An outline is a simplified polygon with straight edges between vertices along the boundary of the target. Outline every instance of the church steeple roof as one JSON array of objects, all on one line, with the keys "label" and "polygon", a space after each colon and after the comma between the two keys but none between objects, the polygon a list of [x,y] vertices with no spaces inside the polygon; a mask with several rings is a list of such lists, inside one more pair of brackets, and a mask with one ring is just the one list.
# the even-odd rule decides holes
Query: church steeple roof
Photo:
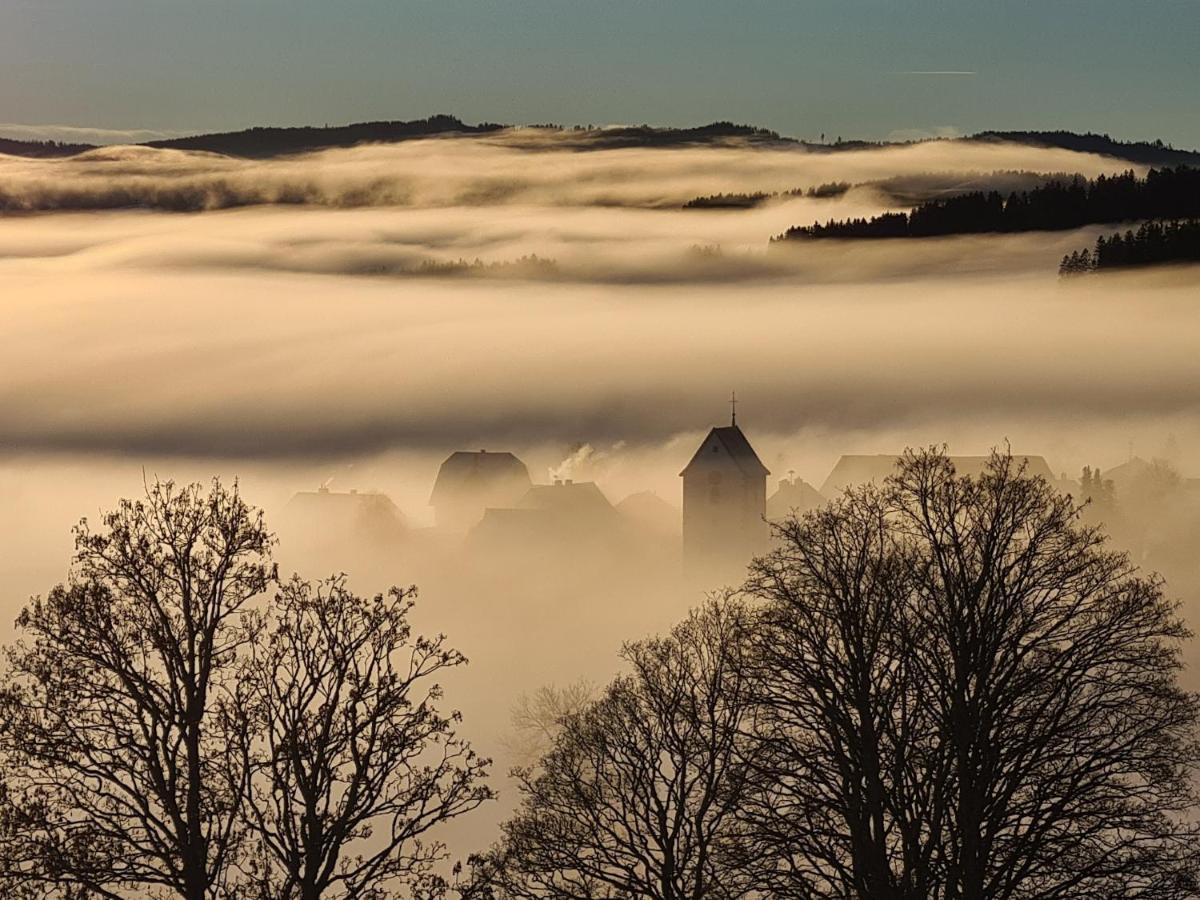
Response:
[{"label": "church steeple roof", "polygon": [[750,477],[765,477],[771,473],[761,461],[740,428],[735,423],[729,426],[713,428],[680,475],[685,476],[690,468],[699,464],[702,459],[707,460],[705,451],[716,444],[741,471],[743,475]]}]

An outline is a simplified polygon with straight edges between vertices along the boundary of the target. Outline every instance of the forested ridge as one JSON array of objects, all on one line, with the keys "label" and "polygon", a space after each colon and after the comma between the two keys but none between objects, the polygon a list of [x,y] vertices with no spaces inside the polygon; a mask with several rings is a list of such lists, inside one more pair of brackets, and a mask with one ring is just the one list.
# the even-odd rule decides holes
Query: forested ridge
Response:
[{"label": "forested ridge", "polygon": [[[387,143],[438,135],[478,135],[521,127],[510,124],[483,122],[472,125],[451,114],[436,114],[423,119],[368,122],[329,126],[257,126],[234,131],[210,133],[146,142],[146,146],[193,150],[260,158],[368,143]],[[664,147],[711,144],[734,140],[755,145],[789,145],[811,153],[831,153],[907,145],[952,139],[937,138],[898,141],[844,139],[840,136],[812,138],[787,137],[772,129],[726,121],[717,121],[703,125],[684,127],[641,125],[612,126],[544,124],[529,126],[557,134],[560,144],[571,149],[607,149],[621,147]],[[1200,152],[1175,148],[1161,140],[1126,142],[1101,134],[1060,131],[986,131],[967,137],[953,139],[976,142],[1012,143],[1098,154],[1142,165],[1200,165]],[[0,154],[29,157],[71,156],[97,148],[92,144],[0,138]]]},{"label": "forested ridge", "polygon": [[467,125],[455,116],[439,114],[424,119],[408,121],[381,121],[330,127],[256,127],[240,131],[161,140],[147,143],[150,147],[206,151],[246,157],[265,157],[338,147],[350,147],[365,143],[396,142],[415,138],[446,134],[478,134],[498,131],[508,126],[492,123]]},{"label": "forested ridge", "polygon": [[959,171],[909,173],[861,182],[837,181],[779,191],[730,192],[698,196],[684,203],[683,210],[750,209],[774,201],[805,197],[812,199],[834,199],[845,196],[851,189],[866,189],[883,196],[887,204],[914,206],[932,200],[973,193],[995,191],[1005,195],[1038,187],[1054,181],[1071,181],[1075,172],[1040,172],[1011,169],[969,174]]},{"label": "forested ridge", "polygon": [[981,142],[1016,143],[1032,146],[1042,146],[1115,157],[1147,165],[1187,164],[1194,165],[1200,163],[1200,152],[1176,148],[1160,139],[1152,141],[1119,141],[1108,135],[1088,132],[1083,134],[1067,131],[983,131],[966,139]]},{"label": "forested ridge", "polygon": [[1185,221],[1143,223],[1138,229],[1099,237],[1093,250],[1075,251],[1064,257],[1060,265],[1060,275],[1071,275],[1103,270],[1175,263],[1200,262],[1200,220],[1194,219]]},{"label": "forested ridge", "polygon": [[747,209],[759,206],[770,200],[803,197],[827,199],[843,196],[853,186],[848,182],[830,182],[806,189],[798,188],[782,192],[722,193],[697,197],[684,203],[683,209]]},{"label": "forested ridge", "polygon": [[92,145],[72,143],[65,143],[51,140],[41,141],[33,141],[21,140],[0,137],[0,154],[33,158],[47,158],[73,156],[91,149],[96,149]]},{"label": "forested ridge", "polygon": [[1183,219],[1200,217],[1200,169],[1183,166],[1150,170],[1144,178],[1138,178],[1132,170],[1116,176],[1100,176],[1090,181],[1078,175],[1068,180],[1055,180],[1029,190],[1012,192],[1006,197],[998,191],[979,191],[921,203],[908,212],[889,212],[869,218],[857,218],[790,228],[775,240],[804,240],[838,238],[912,238],[967,234],[1067,230],[1094,224],[1156,219]]}]

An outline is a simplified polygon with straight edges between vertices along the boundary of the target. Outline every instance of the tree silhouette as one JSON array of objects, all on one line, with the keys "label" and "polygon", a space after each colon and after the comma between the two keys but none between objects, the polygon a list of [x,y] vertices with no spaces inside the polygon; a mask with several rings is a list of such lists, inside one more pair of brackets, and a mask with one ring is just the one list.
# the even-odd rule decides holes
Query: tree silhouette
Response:
[{"label": "tree silhouette", "polygon": [[1174,263],[1200,262],[1200,219],[1169,222],[1144,222],[1136,231],[1128,230],[1123,234],[1115,233],[1108,237],[1101,235],[1096,241],[1094,253],[1086,249],[1067,255],[1060,267],[1061,274]]},{"label": "tree silhouette", "polygon": [[380,898],[393,888],[421,886],[445,851],[439,842],[423,840],[434,827],[473,809],[493,796],[483,782],[488,764],[453,732],[459,715],[439,713],[437,675],[466,663],[464,656],[445,646],[444,637],[413,637],[409,620],[415,592],[396,589],[369,599],[353,594],[338,577],[314,585],[296,578],[284,585],[268,614],[262,637],[241,673],[248,687],[242,765],[253,773],[246,813],[259,850],[248,867],[257,895],[265,899]]},{"label": "tree silhouette", "polygon": [[552,747],[566,718],[583,710],[596,699],[597,689],[589,680],[581,679],[564,686],[544,685],[531,694],[521,694],[511,712],[512,737],[505,742],[521,767],[533,767]]},{"label": "tree silhouette", "polygon": [[235,753],[222,708],[241,705],[245,688],[235,676],[237,662],[254,636],[241,617],[245,605],[275,580],[269,556],[272,542],[259,514],[244,504],[237,491],[215,481],[207,494],[197,485],[178,489],[170,482],[152,483],[141,501],[122,501],[95,530],[84,520],[76,530],[74,563],[68,581],[30,603],[16,623],[29,640],[11,647],[0,703],[9,785],[24,833],[22,858],[30,876],[65,889],[102,897],[120,897],[128,889],[163,889],[187,900],[203,900],[225,889],[242,834],[240,821],[247,771]]},{"label": "tree silhouette", "polygon": [[890,506],[881,490],[858,490],[800,519],[793,517],[774,527],[779,549],[754,563],[745,589],[766,602],[754,633],[759,739],[752,756],[764,787],[743,810],[758,837],[762,866],[755,880],[779,897],[934,897],[937,846],[947,824],[941,817],[944,763],[929,756],[923,744],[932,724],[931,711],[922,704],[909,642],[913,641],[916,558],[889,526]]},{"label": "tree silhouette", "polygon": [[1196,890],[1194,828],[1184,821],[1195,802],[1197,700],[1176,686],[1180,642],[1187,634],[1158,579],[1140,575],[1125,556],[1107,549],[1100,531],[1080,524],[1077,505],[1040,479],[1027,478],[1011,456],[995,455],[980,478],[958,476],[943,452],[907,454],[893,479],[779,528],[780,549],[756,563],[749,591],[765,602],[763,705],[767,793],[752,809],[761,844],[775,852],[773,892],[781,896],[866,896],[963,898],[1188,897]]},{"label": "tree silhouette", "polygon": [[1012,192],[1006,199],[998,192],[971,192],[925,201],[906,213],[887,212],[869,219],[852,219],[792,227],[774,240],[806,240],[836,238],[909,238],[981,233],[1013,233],[1040,230],[1069,230],[1087,225],[1143,219],[1183,219],[1200,217],[1200,168],[1181,167],[1152,169],[1141,180],[1131,171],[1115,176],[1102,175],[1091,181],[1077,175],[1068,179],[1055,178],[1028,191]]},{"label": "tree silhouette", "polygon": [[519,770],[521,806],[503,828],[502,844],[477,862],[477,875],[492,896],[531,898],[638,897],[671,900],[708,897],[733,898],[752,895],[754,888],[735,863],[739,850],[737,815],[751,785],[741,743],[749,712],[746,668],[741,664],[747,613],[736,601],[712,602],[677,626],[669,636],[627,645],[622,654],[632,672],[616,679],[592,706],[563,720],[561,734],[536,771]]}]

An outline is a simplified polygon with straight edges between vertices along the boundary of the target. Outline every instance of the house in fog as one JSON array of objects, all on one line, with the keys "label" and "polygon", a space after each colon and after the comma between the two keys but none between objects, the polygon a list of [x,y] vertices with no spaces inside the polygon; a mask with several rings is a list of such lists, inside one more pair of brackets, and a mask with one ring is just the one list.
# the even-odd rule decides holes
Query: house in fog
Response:
[{"label": "house in fog", "polygon": [[332,491],[324,484],[317,491],[296,492],[284,509],[283,514],[286,525],[298,528],[305,528],[320,532],[330,539],[394,539],[402,537],[407,530],[407,524],[401,511],[387,494],[373,491]]},{"label": "house in fog", "polygon": [[275,521],[280,542],[280,561],[287,568],[302,569],[310,574],[344,570],[355,571],[376,570],[390,561],[395,561],[402,549],[411,548],[413,533],[397,505],[385,494],[373,491],[334,491],[323,485],[318,490],[297,492],[283,508]]},{"label": "house in fog", "polygon": [[771,522],[781,522],[793,514],[800,516],[821,506],[827,501],[817,489],[807,482],[789,473],[789,477],[779,480],[776,492],[766,501],[766,518]]},{"label": "house in fog", "polygon": [[441,464],[429,502],[434,508],[436,525],[441,529],[464,533],[479,523],[488,508],[512,508],[530,489],[532,484],[526,465],[510,452],[459,451],[452,454]]},{"label": "house in fog", "polygon": [[575,482],[570,479],[556,480],[553,484],[542,484],[531,487],[517,504],[518,509],[539,511],[571,527],[594,529],[613,528],[619,520],[619,515],[611,503],[594,482]]},{"label": "house in fog", "polygon": [[[827,498],[834,498],[849,486],[872,483],[879,484],[895,472],[901,458],[899,455],[878,454],[874,455],[842,455],[820,488],[820,494]],[[983,473],[990,459],[990,455],[950,456],[949,458],[959,476],[977,477]],[[1027,476],[1041,476],[1054,485],[1059,482],[1043,456],[1023,456],[1014,454],[1014,461],[1019,464],[1024,463]]]},{"label": "house in fog", "polygon": [[617,511],[625,521],[648,539],[663,542],[669,542],[677,548],[680,538],[680,510],[651,491],[641,491],[629,495],[615,505]]},{"label": "house in fog", "polygon": [[621,541],[626,535],[626,522],[595,483],[556,479],[553,484],[532,485],[515,504],[486,508],[479,522],[470,532],[469,541],[473,548],[544,555],[548,552],[582,544],[599,546]]},{"label": "house in fog", "polygon": [[766,520],[766,480],[769,473],[738,426],[734,415],[729,426],[712,428],[680,475],[683,479],[683,560],[685,571],[691,575],[705,577],[737,576],[754,555],[767,548],[768,526]]}]

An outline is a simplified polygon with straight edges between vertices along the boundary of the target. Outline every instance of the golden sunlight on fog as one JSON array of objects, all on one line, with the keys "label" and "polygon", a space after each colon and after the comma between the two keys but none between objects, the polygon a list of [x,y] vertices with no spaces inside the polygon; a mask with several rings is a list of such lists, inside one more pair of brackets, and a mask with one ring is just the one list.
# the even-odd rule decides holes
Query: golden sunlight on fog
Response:
[{"label": "golden sunlight on fog", "polygon": [[[312,576],[343,568],[362,589],[419,583],[418,624],[447,634],[472,660],[448,694],[466,713],[473,741],[505,766],[503,739],[515,696],[543,684],[609,677],[620,641],[667,628],[712,585],[683,584],[671,522],[617,567],[610,547],[576,546],[519,553],[483,546],[464,567],[456,544],[433,535],[429,497],[440,462],[454,450],[514,451],[542,484],[580,444],[591,448],[575,477],[596,482],[611,503],[650,490],[678,516],[681,470],[709,426],[724,423],[731,389],[742,399],[738,420],[777,481],[789,472],[818,486],[842,453],[886,453],[937,442],[974,455],[1009,441],[1017,452],[1045,455],[1056,476],[1177,447],[1183,476],[1200,445],[1195,273],[1110,276],[1066,286],[1055,275],[1062,254],[1092,241],[1098,231],[782,249],[768,241],[791,225],[878,213],[890,203],[870,186],[834,198],[786,197],[745,212],[682,210],[688,198],[725,191],[778,191],[941,171],[971,179],[1010,169],[1095,174],[1128,168],[1111,160],[1060,151],[948,142],[837,154],[735,149],[568,152],[512,140],[418,141],[267,162],[236,161],[213,155],[115,148],[55,162],[0,158],[0,191],[11,205],[40,211],[0,219],[0,294],[5,321],[0,357],[0,543],[1,636],[30,592],[43,592],[66,573],[72,523],[141,491],[143,478],[240,479],[247,498],[265,508],[282,538],[280,562]],[[403,519],[395,539],[375,542],[289,522],[290,499],[331,479],[335,490],[380,490],[395,502]],[[167,209],[182,197],[204,208],[283,199],[287,204],[194,213],[135,211],[48,212],[155,194]]]}]

